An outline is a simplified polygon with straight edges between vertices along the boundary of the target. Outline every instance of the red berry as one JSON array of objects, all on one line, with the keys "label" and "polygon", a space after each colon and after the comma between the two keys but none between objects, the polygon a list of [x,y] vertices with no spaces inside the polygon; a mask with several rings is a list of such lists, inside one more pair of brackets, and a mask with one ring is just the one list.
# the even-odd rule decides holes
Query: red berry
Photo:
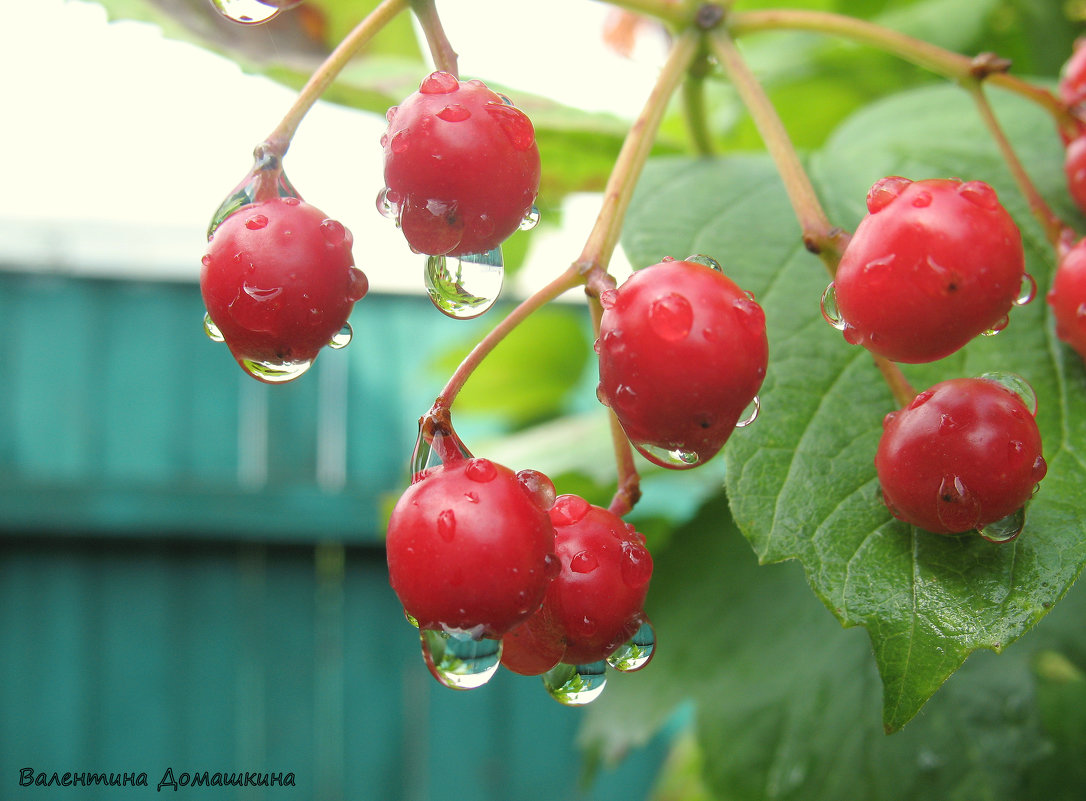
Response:
[{"label": "red berry", "polygon": [[462,82],[446,72],[435,72],[423,81],[419,90],[387,113],[388,127],[383,139],[386,187],[380,197],[389,214],[395,215],[410,246],[421,254],[459,256],[493,250],[512,234],[531,211],[539,188],[540,162],[533,125],[526,115],[477,80]]},{"label": "red berry", "polygon": [[210,319],[243,369],[262,381],[277,382],[296,377],[312,363],[320,349],[343,329],[355,303],[365,295],[369,286],[364,274],[354,266],[351,234],[345,227],[316,208],[296,198],[274,198],[242,207],[224,220],[211,235],[201,274],[201,290]]},{"label": "red berry", "polygon": [[1086,360],[1086,239],[1082,239],[1062,255],[1047,297],[1056,321],[1056,333],[1059,339],[1069,344],[1082,358]]},{"label": "red berry", "polygon": [[644,537],[614,514],[575,495],[561,495],[549,513],[555,528],[555,547],[561,566],[560,572],[548,588],[541,608],[526,621],[506,635],[503,641],[503,664],[512,671],[528,675],[543,673],[559,662],[576,665],[593,663],[607,658],[636,633],[644,621],[643,607],[653,568],[652,557],[644,545]]},{"label": "red berry", "polygon": [[1000,203],[994,190],[985,182],[932,179],[913,182],[905,178],[889,177],[876,182],[867,195],[868,214],[861,222],[844,253],[823,307],[826,318],[843,332],[846,339],[890,360],[910,363],[931,362],[955,352],[979,334],[1003,328],[1012,305],[1027,302],[1033,294],[1022,295],[1023,284],[1033,285],[1024,272],[1024,255],[1020,232],[1011,216]]},{"label": "red berry", "polygon": [[1060,76],[1058,87],[1059,97],[1069,106],[1076,106],[1086,100],[1086,40],[1081,39],[1076,42],[1071,56],[1063,66]]},{"label": "red berry", "polygon": [[1086,214],[1086,134],[1071,140],[1066,147],[1064,166],[1065,174],[1069,193],[1079,209]]},{"label": "red berry", "polygon": [[470,632],[474,636],[499,637],[538,609],[555,568],[554,530],[540,494],[508,468],[483,458],[468,458],[429,469],[402,494],[390,517],[386,544],[390,583],[408,614],[418,621],[420,628]]},{"label": "red berry", "polygon": [[768,355],[764,313],[760,305],[702,256],[698,261],[665,261],[637,271],[617,290],[605,292],[601,300],[604,306],[597,345],[600,380],[597,396],[614,411],[630,441],[652,462],[666,467],[687,468],[702,464],[720,450],[755,397],[764,379]]},{"label": "red berry", "polygon": [[[887,414],[875,461],[884,501],[895,517],[936,534],[953,534],[983,528],[1013,515],[1023,508],[1047,470],[1033,408],[1006,382],[984,377],[946,380],[917,395],[907,408]],[[1029,387],[1019,380],[1019,387]]]}]

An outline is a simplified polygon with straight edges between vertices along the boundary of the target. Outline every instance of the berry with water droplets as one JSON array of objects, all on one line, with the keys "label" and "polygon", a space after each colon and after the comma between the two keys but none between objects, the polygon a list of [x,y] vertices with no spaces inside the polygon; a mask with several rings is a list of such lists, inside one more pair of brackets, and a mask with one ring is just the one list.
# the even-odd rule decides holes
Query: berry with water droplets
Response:
[{"label": "berry with water droplets", "polygon": [[702,464],[718,452],[755,400],[764,378],[769,354],[764,311],[758,303],[714,266],[715,262],[701,256],[682,261],[670,259],[637,271],[616,290],[608,290],[601,299],[604,307],[597,346],[600,379],[597,395],[614,412],[631,442],[647,459],[665,467],[684,469]]},{"label": "berry with water droplets", "polygon": [[507,634],[503,641],[503,664],[512,671],[526,675],[535,675],[545,672],[559,662],[575,665],[590,664],[607,658],[638,631],[644,621],[643,606],[653,571],[653,562],[642,535],[615,514],[576,495],[558,496],[549,513],[555,528],[555,549],[559,559],[560,571],[548,588],[540,609],[527,620]]},{"label": "berry with water droplets", "polygon": [[539,474],[533,473],[529,482],[504,466],[483,458],[465,458],[426,469],[400,497],[390,517],[386,545],[390,583],[407,613],[424,629],[466,632],[496,639],[538,609],[554,572],[554,530],[547,509],[554,496],[537,489]]},{"label": "berry with water droplets", "polygon": [[1061,69],[1058,86],[1058,92],[1060,99],[1070,107],[1075,107],[1086,101],[1086,39],[1080,39],[1075,42],[1072,54]]},{"label": "berry with water droplets", "polygon": [[1086,360],[1086,239],[1082,239],[1062,254],[1050,289],[1047,295],[1047,300],[1053,312],[1056,323],[1056,333],[1059,339],[1072,347],[1082,358]]},{"label": "berry with water droplets", "polygon": [[397,220],[410,246],[417,252],[433,255],[460,256],[491,251],[509,237],[532,212],[539,186],[540,162],[533,125],[525,114],[477,80],[461,81],[449,73],[438,71],[425,78],[418,91],[387,112],[388,127],[383,137],[385,186],[378,202],[383,212]]},{"label": "berry with water droplets", "polygon": [[210,237],[201,273],[201,292],[212,324],[242,368],[261,381],[275,382],[295,377],[311,364],[322,347],[332,342],[343,330],[355,302],[365,295],[369,286],[365,275],[354,266],[351,231],[313,206],[293,197],[277,197],[243,206],[225,218]]},{"label": "berry with water droplets", "polygon": [[1068,143],[1065,151],[1064,170],[1069,193],[1079,209],[1086,214],[1086,134],[1073,139]]},{"label": "berry with water droplets", "polygon": [[990,186],[984,182],[935,179],[916,181],[894,176],[876,182],[867,195],[868,212],[846,248],[828,294],[836,307],[831,311],[824,297],[823,312],[849,341],[893,361],[912,363],[931,362],[953,353],[981,333],[1001,330],[1013,305],[1024,302],[1023,285],[1031,282],[1024,270],[1024,253],[1019,229]]},{"label": "berry with water droplets", "polygon": [[943,381],[918,394],[906,408],[887,415],[874,462],[885,503],[895,517],[931,532],[947,535],[980,529],[1016,514],[1029,501],[1047,469],[1032,403],[1015,389],[1029,388],[1021,378],[1012,383],[984,377]]}]

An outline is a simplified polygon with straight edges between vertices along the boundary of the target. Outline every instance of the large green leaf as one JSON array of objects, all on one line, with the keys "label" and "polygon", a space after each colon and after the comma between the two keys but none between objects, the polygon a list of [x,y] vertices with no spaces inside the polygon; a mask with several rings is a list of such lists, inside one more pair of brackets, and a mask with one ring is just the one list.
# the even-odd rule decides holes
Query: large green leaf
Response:
[{"label": "large green leaf", "polygon": [[[999,651],[1030,628],[1063,596],[1086,562],[1081,490],[1086,474],[1081,454],[1086,444],[1086,382],[1079,359],[1056,341],[1043,298],[1013,313],[1009,329],[938,363],[907,370],[918,388],[944,378],[1000,370],[1023,374],[1037,390],[1049,474],[1031,506],[1026,529],[1016,542],[998,547],[976,537],[939,537],[895,521],[881,503],[872,461],[884,414],[894,407],[889,392],[864,350],[849,346],[821,318],[818,300],[829,279],[819,261],[804,251],[781,184],[767,158],[752,155],[709,162],[680,159],[657,161],[647,170],[630,211],[624,245],[636,265],[697,252],[709,254],[764,304],[769,328],[771,363],[761,397],[764,412],[755,425],[734,435],[725,450],[727,487],[735,519],[763,563],[798,558],[814,591],[845,626],[866,626],[883,683],[883,724],[890,732],[903,726],[972,652],[984,648]],[[941,87],[902,94],[855,115],[812,160],[812,176],[835,222],[852,228],[861,216],[866,189],[881,175],[900,174],[915,178],[956,175],[990,181],[1023,228],[1029,268],[1043,290],[1048,285],[1053,259],[964,93]],[[1049,121],[1032,106],[1006,95],[996,98],[1010,135],[1047,195],[1061,197],[1060,147]]]}]

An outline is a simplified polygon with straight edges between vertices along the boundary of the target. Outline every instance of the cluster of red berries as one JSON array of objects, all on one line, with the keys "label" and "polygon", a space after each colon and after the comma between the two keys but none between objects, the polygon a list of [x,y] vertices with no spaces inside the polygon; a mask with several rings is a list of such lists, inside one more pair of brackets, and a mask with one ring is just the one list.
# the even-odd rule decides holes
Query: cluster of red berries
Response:
[{"label": "cluster of red berries", "polygon": [[[889,360],[910,363],[929,363],[954,353],[978,335],[999,333],[1008,323],[1010,309],[1031,301],[1037,286],[1025,270],[1021,233],[991,187],[985,182],[935,179],[916,181],[894,176],[878,180],[867,193],[867,213],[844,251],[834,279],[821,300],[824,317],[849,341]],[[1009,541],[1023,529],[1024,507],[1047,471],[1035,418],[1037,404],[1029,385],[1015,376],[993,375],[944,381],[916,395],[904,409],[887,414],[875,461],[883,499],[893,516],[933,533],[954,534],[975,530],[990,541]]]}]

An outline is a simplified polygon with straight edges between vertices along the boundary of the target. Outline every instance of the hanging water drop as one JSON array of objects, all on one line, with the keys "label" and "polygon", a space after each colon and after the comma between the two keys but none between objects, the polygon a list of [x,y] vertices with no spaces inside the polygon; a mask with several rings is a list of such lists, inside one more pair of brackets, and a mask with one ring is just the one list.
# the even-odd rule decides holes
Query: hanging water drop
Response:
[{"label": "hanging water drop", "polygon": [[313,363],[313,359],[289,360],[279,361],[242,358],[240,362],[242,368],[253,377],[263,382],[276,384],[289,382],[299,377],[307,371]]},{"label": "hanging water drop", "polygon": [[540,221],[541,215],[539,209],[534,204],[521,221],[519,225],[519,230],[524,231],[530,230],[536,227]]},{"label": "hanging water drop", "polygon": [[752,424],[759,416],[761,407],[760,402],[760,398],[756,395],[741,416],[739,421],[735,424],[735,428],[744,428]]},{"label": "hanging water drop", "polygon": [[411,457],[410,466],[413,484],[421,480],[430,469],[443,464],[442,453],[453,460],[473,457],[470,452],[451,427],[436,422],[430,412],[419,419],[419,432]]},{"label": "hanging water drop", "polygon": [[486,638],[474,638],[466,632],[448,632],[425,629],[420,632],[420,640],[424,659],[433,676],[443,685],[451,689],[468,690],[477,688],[488,682],[496,672],[500,664],[502,641]]},{"label": "hanging water drop", "polygon": [[413,616],[404,608],[404,615],[407,622],[415,628],[418,629],[419,627],[419,623],[418,619]]},{"label": "hanging water drop", "polygon": [[838,330],[843,332],[848,327],[839,310],[837,303],[835,284],[831,282],[824,291],[821,298],[820,303],[821,312],[824,319],[833,327]]},{"label": "hanging water drop", "polygon": [[649,621],[644,621],[633,637],[622,645],[606,659],[608,664],[616,670],[623,672],[633,672],[641,669],[648,665],[654,655],[656,644],[655,630]]},{"label": "hanging water drop", "polygon": [[978,529],[979,536],[988,541],[995,543],[1005,543],[1014,540],[1023,530],[1025,523],[1025,507],[1023,506],[1015,512],[997,521],[988,524]]},{"label": "hanging water drop", "polygon": [[636,449],[647,459],[657,465],[674,469],[687,469],[699,465],[700,457],[695,451],[678,448],[671,449],[647,443],[633,443]]},{"label": "hanging water drop", "polygon": [[1009,319],[1008,315],[1004,315],[1001,319],[994,324],[990,329],[981,332],[983,336],[989,337],[997,335],[1007,327],[1009,323]]},{"label": "hanging water drop", "polygon": [[1036,281],[1030,273],[1024,273],[1018,297],[1014,301],[1015,306],[1023,306],[1031,302],[1037,294],[1037,285]]},{"label": "hanging water drop", "polygon": [[606,675],[607,661],[601,661],[585,665],[571,665],[560,663],[541,677],[548,693],[559,702],[567,706],[582,706],[592,702],[602,693],[606,685]]},{"label": "hanging water drop", "polygon": [[211,318],[209,313],[205,313],[203,320],[203,325],[205,333],[212,342],[222,343],[226,339]]},{"label": "hanging water drop", "polygon": [[[432,302],[441,312],[455,319],[471,319],[484,313],[494,305],[501,291],[504,278],[504,262],[500,246],[485,254],[468,254],[458,258],[442,256],[427,256],[425,273],[425,283]],[[455,268],[450,269],[450,262],[455,262]]]},{"label": "hanging water drop", "polygon": [[247,25],[257,24],[269,21],[279,13],[280,9],[257,0],[210,0],[212,7],[223,17],[234,22]]},{"label": "hanging water drop", "polygon": [[556,497],[556,490],[552,481],[544,473],[530,469],[522,469],[516,473],[516,479],[532,501],[543,511],[549,511],[554,504]]},{"label": "hanging water drop", "polygon": [[353,330],[349,322],[345,322],[342,328],[333,336],[328,345],[331,349],[338,350],[344,348],[350,343],[353,337]]},{"label": "hanging water drop", "polygon": [[243,207],[255,202],[256,180],[257,173],[269,169],[279,169],[277,188],[280,197],[300,198],[299,194],[279,166],[271,167],[265,165],[270,163],[278,165],[277,157],[263,155],[261,148],[257,148],[256,163],[237,187],[228,194],[213,214],[206,232],[209,241],[214,232],[226,218]]}]

